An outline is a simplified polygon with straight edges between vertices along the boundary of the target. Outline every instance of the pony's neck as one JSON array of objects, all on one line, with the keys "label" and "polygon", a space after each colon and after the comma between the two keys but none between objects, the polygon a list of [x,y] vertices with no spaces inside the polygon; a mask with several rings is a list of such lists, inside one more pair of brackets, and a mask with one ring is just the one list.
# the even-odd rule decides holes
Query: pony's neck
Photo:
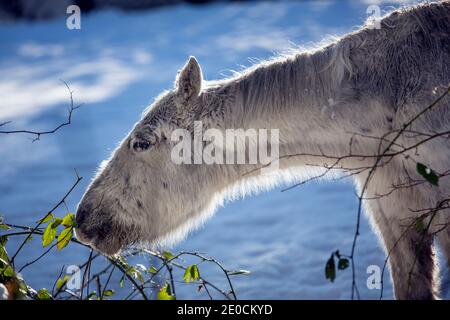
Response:
[{"label": "pony's neck", "polygon": [[223,111],[220,126],[224,128],[256,128],[279,129],[280,137],[280,155],[297,153],[318,154],[322,153],[335,154],[344,148],[348,147],[350,136],[349,132],[356,132],[360,131],[352,120],[356,115],[341,99],[343,82],[349,76],[349,70],[339,48],[328,47],[313,53],[303,53],[260,64],[243,72],[234,78],[209,84],[205,90],[205,94],[211,102],[210,106],[219,106]]}]

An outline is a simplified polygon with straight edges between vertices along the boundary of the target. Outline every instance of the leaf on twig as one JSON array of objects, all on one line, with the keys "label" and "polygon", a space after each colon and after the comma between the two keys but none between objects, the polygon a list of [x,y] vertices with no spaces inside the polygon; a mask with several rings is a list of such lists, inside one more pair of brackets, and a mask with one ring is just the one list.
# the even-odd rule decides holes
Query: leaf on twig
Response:
[{"label": "leaf on twig", "polygon": [[87,297],[86,296],[86,300],[91,300],[98,294],[96,293],[98,292],[94,291],[90,293],[89,293]]},{"label": "leaf on twig", "polygon": [[105,297],[112,296],[115,292],[115,291],[111,289],[112,290],[108,290],[104,291],[103,296],[107,296]]},{"label": "leaf on twig", "polygon": [[170,260],[174,258],[173,252],[172,254],[170,251],[165,251],[162,253],[163,257],[167,260]]},{"label": "leaf on twig", "polygon": [[53,228],[56,228],[57,227],[62,223],[63,219],[59,218],[55,218],[53,222],[51,224]]},{"label": "leaf on twig", "polygon": [[416,168],[419,174],[423,177],[430,183],[435,186],[438,186],[439,184],[439,178],[433,170],[425,165],[421,163],[417,163],[417,164]]},{"label": "leaf on twig", "polygon": [[349,266],[349,260],[345,258],[339,258],[338,263],[338,269],[340,270],[344,270],[348,268]]},{"label": "leaf on twig", "polygon": [[4,236],[0,236],[0,246],[4,246],[2,247],[6,246],[6,245],[8,241],[8,238],[5,234]]},{"label": "leaf on twig", "polygon": [[148,269],[148,272],[152,274],[156,274],[158,271],[158,269],[156,267],[152,266]]},{"label": "leaf on twig", "polygon": [[42,236],[42,245],[45,247],[52,243],[56,236],[56,227],[53,227],[53,223],[51,223],[47,225]]},{"label": "leaf on twig", "polygon": [[67,246],[72,238],[73,234],[73,228],[71,227],[69,227],[65,229],[59,234],[57,241],[57,249],[60,250]]},{"label": "leaf on twig", "polygon": [[74,226],[75,219],[75,215],[72,213],[68,213],[63,219],[61,223],[66,227],[70,227]]},{"label": "leaf on twig", "polygon": [[185,273],[183,278],[187,284],[194,281],[200,278],[199,271],[197,265],[191,265],[186,268]]},{"label": "leaf on twig", "polygon": [[62,278],[58,278],[57,283],[56,281],[56,286],[55,286],[57,290],[60,290],[67,282],[67,281],[71,278],[67,275]]},{"label": "leaf on twig", "polygon": [[[9,265],[7,264],[6,263],[4,267],[0,269],[0,274],[4,277],[10,278],[14,277],[15,273],[13,268]],[[4,264],[3,262],[2,260],[2,264]]]},{"label": "leaf on twig", "polygon": [[5,247],[3,245],[1,246],[0,247],[0,262],[3,261],[7,261],[5,262],[9,261],[8,255]]},{"label": "leaf on twig", "polygon": [[54,217],[52,213],[49,213],[47,214],[41,219],[36,223],[41,224],[51,221]]},{"label": "leaf on twig", "polygon": [[325,273],[326,279],[329,279],[333,283],[336,277],[336,270],[334,258],[334,254],[332,254],[330,258],[328,260],[325,267]]},{"label": "leaf on twig", "polygon": [[4,223],[4,218],[1,214],[0,216],[0,229],[8,230],[11,229],[9,226]]},{"label": "leaf on twig", "polygon": [[176,299],[174,295],[172,295],[171,291],[170,286],[169,284],[165,284],[160,290],[157,295],[157,300],[174,300]]},{"label": "leaf on twig", "polygon": [[0,229],[8,230],[11,229],[9,226],[3,223],[0,223]]},{"label": "leaf on twig", "polygon": [[52,300],[52,297],[46,288],[45,288],[38,290],[37,296],[38,300]]},{"label": "leaf on twig", "polygon": [[125,272],[129,275],[137,279],[142,283],[146,282],[145,281],[145,279],[141,272],[135,267],[131,267]]}]

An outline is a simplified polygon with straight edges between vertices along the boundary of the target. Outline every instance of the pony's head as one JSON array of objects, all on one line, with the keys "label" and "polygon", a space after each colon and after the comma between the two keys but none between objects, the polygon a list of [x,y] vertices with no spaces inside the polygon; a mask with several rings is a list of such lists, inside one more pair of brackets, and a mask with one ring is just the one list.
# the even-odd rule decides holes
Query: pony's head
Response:
[{"label": "pony's head", "polygon": [[[247,92],[235,78],[207,84],[202,90],[202,71],[196,59],[191,57],[178,74],[173,89],[160,95],[114,152],[109,160],[104,162],[79,204],[76,216],[76,234],[79,240],[106,254],[113,254],[133,243],[141,243],[155,245],[174,243],[212,214],[216,206],[221,203],[224,197],[233,197],[272,187],[273,178],[259,174],[266,170],[264,165],[277,163],[278,155],[278,130],[270,133],[270,146],[266,132],[267,121],[259,119],[251,123],[244,114],[245,95],[237,93]],[[233,132],[230,136],[227,127]]]},{"label": "pony's head", "polygon": [[202,107],[201,97],[202,73],[199,64],[192,56],[179,73],[173,89],[160,95],[114,152],[109,160],[104,162],[83,197],[78,207],[76,217],[76,235],[79,240],[106,254],[113,254],[136,241],[154,244],[175,240],[183,235],[198,218],[198,214],[204,214],[213,203],[214,192],[218,187],[218,177],[206,171],[208,166],[188,165],[178,165],[170,158],[174,143],[171,138],[172,131],[180,128],[192,133],[192,122],[199,117]]}]

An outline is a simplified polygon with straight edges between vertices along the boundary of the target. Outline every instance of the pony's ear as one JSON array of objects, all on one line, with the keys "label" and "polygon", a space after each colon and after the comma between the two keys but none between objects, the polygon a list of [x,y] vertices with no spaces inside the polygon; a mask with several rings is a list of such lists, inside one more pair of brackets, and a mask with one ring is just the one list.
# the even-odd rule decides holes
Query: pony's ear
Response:
[{"label": "pony's ear", "polygon": [[178,95],[183,101],[189,100],[198,96],[200,92],[202,83],[202,72],[200,66],[198,62],[195,58],[191,56],[188,61],[183,67],[179,73],[176,80],[175,87]]}]

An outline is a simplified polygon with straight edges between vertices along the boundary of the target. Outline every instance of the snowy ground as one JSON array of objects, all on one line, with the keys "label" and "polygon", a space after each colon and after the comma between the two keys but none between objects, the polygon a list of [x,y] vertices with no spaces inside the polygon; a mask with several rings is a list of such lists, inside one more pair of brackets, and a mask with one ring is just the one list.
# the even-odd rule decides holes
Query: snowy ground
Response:
[{"label": "snowy ground", "polygon": [[[64,19],[35,24],[27,23],[0,26],[0,120],[14,120],[10,128],[23,127],[43,130],[63,121],[69,97],[60,79],[67,81],[75,92],[75,101],[84,103],[85,107],[75,114],[74,123],[55,135],[43,137],[41,141],[33,143],[25,136],[0,136],[0,210],[10,223],[33,224],[73,182],[73,167],[86,179],[69,199],[69,206],[73,211],[98,163],[105,158],[127,132],[153,98],[163,90],[171,87],[176,72],[190,55],[195,55],[201,63],[207,79],[220,78],[255,61],[298,46],[308,48],[330,35],[339,35],[353,30],[365,20],[368,3],[379,3],[385,11],[391,1],[368,1],[317,1],[241,3],[189,7],[180,6],[150,11],[127,13],[108,11],[82,17],[82,30],[72,31],[66,29]],[[354,231],[357,201],[350,182],[308,184],[287,192],[276,190],[229,204],[219,210],[214,218],[172,250],[197,250],[218,258],[229,268],[250,270],[252,275],[234,279],[239,298],[308,299],[346,299],[350,297],[350,271],[339,272],[335,283],[330,283],[324,276],[324,264],[333,250],[349,251]],[[377,299],[380,291],[366,289],[366,268],[370,265],[383,265],[384,255],[364,218],[356,256],[358,284],[363,298]],[[23,272],[34,287],[51,287],[62,265],[76,263],[86,258],[86,252],[73,248],[51,256],[34,267]],[[188,289],[179,291],[179,298],[197,298],[199,293]],[[26,253],[28,260],[37,254],[32,244]],[[392,298],[391,287],[387,280],[385,297]],[[211,274],[221,282],[219,275]]]}]

